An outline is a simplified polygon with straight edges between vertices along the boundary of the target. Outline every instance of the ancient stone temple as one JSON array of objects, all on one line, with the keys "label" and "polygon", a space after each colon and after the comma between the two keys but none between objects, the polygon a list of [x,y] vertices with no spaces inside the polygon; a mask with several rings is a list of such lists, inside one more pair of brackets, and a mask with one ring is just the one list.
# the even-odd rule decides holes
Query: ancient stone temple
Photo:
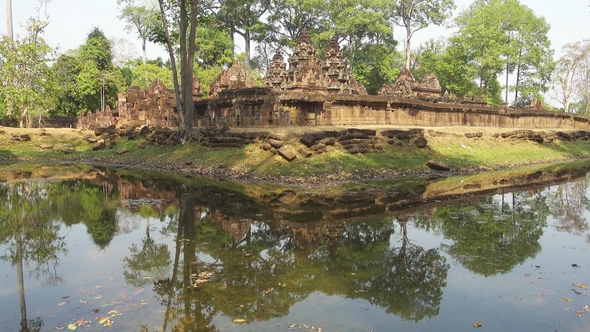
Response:
[{"label": "ancient stone temple", "polygon": [[361,83],[357,82],[355,77],[352,74],[347,62],[345,61],[339,44],[336,37],[333,37],[329,45],[325,60],[322,67],[324,78],[326,82],[328,92],[334,94],[343,94],[366,95],[368,94],[365,87]]},{"label": "ancient stone temple", "polygon": [[[262,82],[257,85],[239,61],[230,68],[222,72],[210,86],[207,98],[201,98],[202,91],[197,81],[193,92],[194,110],[194,123],[196,127],[222,126],[237,127],[299,126],[349,126],[372,125],[417,126],[488,126],[518,128],[589,128],[590,124],[588,117],[544,110],[542,103],[536,102],[528,109],[512,109],[488,106],[481,97],[469,96],[458,98],[445,93],[441,95],[441,87],[435,74],[427,74],[419,83],[410,72],[404,69],[394,83],[384,85],[377,95],[368,95],[363,85],[355,79],[336,38],[331,40],[323,58],[317,55],[309,35],[304,30],[297,40],[297,44],[286,63],[281,51],[277,50]],[[138,88],[130,88],[127,95],[120,95],[117,109],[100,114],[96,113],[79,118],[78,128],[91,128],[110,125],[176,127],[177,123],[177,113],[174,93],[166,89],[161,82],[155,82],[145,91]]]},{"label": "ancient stone temple", "polygon": [[221,92],[228,90],[233,90],[251,88],[255,86],[254,81],[250,75],[246,71],[241,62],[236,61],[232,67],[228,71],[224,70],[209,87],[209,97],[218,97]]},{"label": "ancient stone temple", "polygon": [[411,97],[441,97],[441,87],[437,78],[434,74],[430,73],[426,75],[421,82],[417,82],[412,73],[404,68],[400,73],[394,84],[386,84],[379,90],[378,94],[386,96]]}]

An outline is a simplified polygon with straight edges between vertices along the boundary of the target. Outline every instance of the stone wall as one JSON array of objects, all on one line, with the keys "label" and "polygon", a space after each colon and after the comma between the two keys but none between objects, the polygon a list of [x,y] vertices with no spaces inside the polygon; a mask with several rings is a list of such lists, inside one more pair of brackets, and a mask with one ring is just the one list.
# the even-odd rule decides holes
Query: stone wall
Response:
[{"label": "stone wall", "polygon": [[[417,81],[409,71],[402,71],[394,84],[385,84],[377,95],[368,95],[363,85],[356,80],[344,58],[336,39],[332,39],[324,59],[318,57],[307,34],[304,30],[286,64],[281,53],[277,51],[263,81],[263,86],[258,86],[239,61],[230,68],[224,70],[210,86],[207,98],[201,99],[202,91],[198,80],[194,79],[194,126],[200,127],[346,126],[463,126],[525,128],[586,129],[590,127],[588,117],[580,115],[543,110],[543,103],[535,99],[528,109],[513,109],[487,106],[481,97],[467,96],[462,98],[450,97],[446,90],[443,94],[438,80],[433,74],[427,74],[421,82]],[[78,128],[90,129],[112,125],[134,127],[141,126],[176,127],[178,122],[174,93],[170,91],[160,82],[156,81],[145,91],[135,87],[129,88],[127,95],[120,95],[117,110],[92,113],[79,118]]]}]

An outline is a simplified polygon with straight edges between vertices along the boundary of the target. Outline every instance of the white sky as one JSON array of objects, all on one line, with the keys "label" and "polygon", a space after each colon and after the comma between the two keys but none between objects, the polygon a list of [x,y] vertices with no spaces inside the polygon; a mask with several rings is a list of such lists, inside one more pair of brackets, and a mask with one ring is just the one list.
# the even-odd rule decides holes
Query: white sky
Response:
[{"label": "white sky", "polygon": [[[124,23],[117,18],[118,13],[116,0],[51,0],[48,9],[50,24],[46,29],[45,37],[49,44],[54,47],[59,46],[61,52],[76,48],[85,42],[87,34],[96,26],[101,29],[108,38],[123,38],[135,44],[138,58],[140,54],[140,42],[134,34],[127,33],[124,29]],[[567,43],[590,38],[590,0],[521,0],[522,3],[533,9],[537,16],[544,16],[551,26],[549,37],[556,55],[560,54],[561,47]],[[13,16],[15,35],[25,35],[21,26],[25,24],[28,17],[36,16],[35,6],[36,0],[13,0]],[[418,46],[423,41],[440,36],[449,36],[452,31],[433,26],[416,33],[412,43],[413,47]],[[147,47],[147,58],[155,58],[160,55],[166,61],[167,54],[162,47],[152,44]],[[7,31],[6,24],[6,9],[5,0],[0,0],[0,35],[5,35]],[[470,4],[473,0],[455,0],[459,10],[463,9]],[[394,35],[401,45],[404,35],[403,31],[399,28],[394,31]],[[235,40],[240,44],[240,37]]]}]

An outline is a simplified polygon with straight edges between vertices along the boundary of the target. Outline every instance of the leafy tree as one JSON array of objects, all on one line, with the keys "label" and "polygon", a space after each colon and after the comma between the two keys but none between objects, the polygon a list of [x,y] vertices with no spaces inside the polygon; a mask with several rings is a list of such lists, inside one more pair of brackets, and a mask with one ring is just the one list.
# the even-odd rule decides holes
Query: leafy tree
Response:
[{"label": "leafy tree", "polygon": [[[170,58],[173,75],[173,80],[179,118],[179,132],[181,137],[186,140],[190,140],[193,127],[193,109],[194,107],[192,98],[193,88],[193,74],[196,44],[197,17],[199,16],[198,3],[200,2],[196,0],[179,0],[178,2],[162,0],[158,0],[159,4],[164,36]],[[179,40],[180,48],[176,52],[180,60],[180,81],[177,70],[175,50],[170,30],[170,23],[176,23],[179,27]],[[168,23],[175,18],[176,22]]]},{"label": "leafy tree", "polygon": [[411,41],[414,33],[427,27],[432,24],[437,25],[443,24],[446,19],[450,17],[455,6],[454,0],[397,0],[392,3],[392,19],[395,24],[402,27],[406,30],[405,50],[406,56],[405,69],[409,71],[411,67]]},{"label": "leafy tree", "polygon": [[[550,41],[547,36],[550,26],[543,17],[536,17],[532,10],[519,2],[519,0],[505,0],[504,7],[504,13],[508,13],[506,20],[503,24],[505,32],[508,36],[508,44],[504,55],[506,63],[506,94],[505,101],[508,102],[508,91],[514,91],[515,95],[513,103],[514,106],[523,107],[529,104],[533,96],[540,95],[548,90],[548,83],[554,67],[553,59],[553,52],[550,47]],[[507,85],[510,75],[515,75],[514,86]]]},{"label": "leafy tree", "polygon": [[95,27],[89,34],[85,44],[81,45],[78,54],[81,63],[79,71],[76,78],[76,94],[81,102],[79,111],[96,110],[104,111],[106,106],[115,107],[117,99],[116,93],[124,89],[125,85],[125,81],[120,70],[114,68],[113,62],[113,56],[110,42],[101,30]]},{"label": "leafy tree", "polygon": [[122,7],[118,18],[126,22],[126,30],[131,33],[135,31],[142,42],[143,65],[147,63],[146,49],[146,44],[153,28],[159,22],[157,9],[147,4],[148,3],[136,4],[136,0],[117,0],[117,4]]},{"label": "leafy tree", "polygon": [[[234,44],[228,30],[203,26],[199,26],[197,29],[196,46],[196,57],[199,67],[204,68],[208,68],[217,66],[224,67],[229,67],[234,61],[233,49]],[[248,62],[248,55],[246,55],[246,62]]]},{"label": "leafy tree", "polygon": [[[330,25],[328,14],[328,2],[319,0],[274,0],[270,6],[267,18],[268,28],[263,38],[257,41],[270,44],[275,49],[295,46],[296,40],[301,34],[303,30],[307,30],[312,38],[315,39],[316,34],[327,31]],[[333,36],[323,36],[322,40],[328,40]]]},{"label": "leafy tree", "polygon": [[76,52],[69,52],[59,56],[51,68],[55,77],[56,85],[53,95],[55,106],[51,113],[52,116],[77,116],[81,108],[81,101],[78,94],[77,77],[81,70],[82,62]]},{"label": "leafy tree", "polygon": [[147,89],[155,80],[160,80],[168,89],[173,90],[174,88],[172,80],[172,71],[167,68],[160,67],[156,65],[152,64],[147,64],[143,65],[137,66],[131,70],[132,78],[131,86],[138,86],[143,89]]},{"label": "leafy tree", "polygon": [[[562,49],[564,54],[557,60],[555,71],[552,77],[553,85],[548,96],[560,104],[565,112],[575,111],[584,114],[590,114],[590,39],[586,39],[581,41],[566,44]],[[570,108],[573,103],[573,109]]]},{"label": "leafy tree", "polygon": [[356,79],[364,85],[369,94],[376,94],[384,84],[394,82],[399,74],[402,62],[399,53],[395,52],[391,44],[365,43],[359,47],[354,57],[355,61],[352,65],[352,71]]},{"label": "leafy tree", "polygon": [[38,19],[30,18],[27,27],[27,36],[22,39],[13,41],[8,37],[4,37],[0,42],[0,106],[6,110],[3,115],[11,118],[13,110],[18,111],[17,117],[19,121],[20,127],[32,126],[34,118],[40,118],[47,115],[52,106],[50,95],[54,87],[54,80],[48,63],[54,55],[52,48],[46,43],[42,36],[45,28],[49,23]]},{"label": "leafy tree", "polygon": [[[531,9],[523,5],[517,0],[477,0],[455,19],[459,30],[450,39],[450,46],[457,57],[462,60],[461,69],[478,81],[478,89],[470,93],[484,96],[487,102],[493,105],[502,104],[501,87],[497,78],[504,72],[507,80],[505,89],[515,91],[514,104],[521,106],[529,101],[531,97],[547,91],[547,84],[553,67],[552,60],[552,53],[547,35],[549,26],[543,18],[537,18]],[[508,86],[508,79],[511,75],[515,75],[513,86]]]},{"label": "leafy tree", "polygon": [[252,40],[260,39],[265,33],[266,28],[262,24],[261,17],[266,14],[269,9],[271,4],[271,0],[219,0],[221,7],[219,11],[219,16],[222,24],[230,28],[230,32],[232,36],[236,33],[243,37],[245,44],[246,62],[246,70],[250,70],[251,52],[251,44]]},{"label": "leafy tree", "polygon": [[525,193],[513,193],[513,206],[495,201],[492,196],[480,204],[462,207],[454,206],[438,207],[432,219],[441,229],[445,237],[455,242],[445,246],[445,250],[467,268],[478,274],[489,276],[501,273],[507,273],[530,257],[534,257],[541,249],[540,241],[549,211],[543,195],[537,195],[531,198]]}]

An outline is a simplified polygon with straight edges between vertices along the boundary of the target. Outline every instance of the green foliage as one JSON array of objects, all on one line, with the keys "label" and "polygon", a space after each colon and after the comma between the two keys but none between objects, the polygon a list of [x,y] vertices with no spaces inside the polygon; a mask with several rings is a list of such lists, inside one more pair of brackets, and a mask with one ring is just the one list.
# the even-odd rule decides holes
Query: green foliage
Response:
[{"label": "green foliage", "polygon": [[369,94],[376,94],[383,85],[387,83],[393,83],[399,74],[402,63],[398,52],[392,51],[391,46],[367,43],[361,46],[357,51],[355,57],[355,61],[352,67],[352,71],[356,79],[364,85]]},{"label": "green foliage", "polygon": [[203,68],[196,64],[195,63],[194,71],[195,77],[197,77],[203,90],[203,97],[207,97],[209,90],[209,85],[214,82],[214,81],[222,72],[224,68],[220,65],[215,66],[211,66],[207,68]]},{"label": "green foliage", "polygon": [[455,57],[455,65],[460,68],[477,82],[477,88],[469,87],[464,84],[456,89],[462,93],[470,93],[483,96],[492,106],[502,104],[501,89],[498,78],[502,73],[515,76],[515,84],[504,88],[516,92],[514,104],[522,104],[535,95],[547,91],[547,86],[552,69],[553,71],[552,53],[547,35],[549,26],[543,18],[537,18],[532,11],[517,0],[477,0],[466,10],[457,17],[456,22],[459,29],[449,40],[449,46],[452,57],[446,59],[452,61]]},{"label": "green foliage", "polygon": [[467,268],[476,273],[488,276],[508,272],[528,259],[535,256],[541,249],[539,240],[542,236],[548,214],[548,209],[543,195],[536,195],[530,198],[524,192],[511,194],[517,196],[512,199],[513,205],[505,204],[490,198],[478,205],[465,207],[456,207],[450,206],[438,208],[433,217],[433,221],[439,225],[446,239],[453,240],[453,244],[445,246],[445,250]]},{"label": "green foliage", "polygon": [[58,88],[53,97],[57,108],[51,114],[67,116],[76,116],[82,112],[102,110],[107,105],[114,109],[117,101],[117,93],[126,89],[127,85],[122,71],[114,67],[112,62],[113,58],[110,43],[98,28],[94,28],[89,34],[86,43],[80,46],[78,50],[72,51],[59,57],[53,67],[56,76]]},{"label": "green foliage", "polygon": [[421,0],[397,0],[392,2],[391,6],[393,22],[406,30],[406,39],[405,43],[406,59],[405,68],[410,71],[411,57],[411,41],[414,33],[425,28],[431,24],[438,25],[442,25],[444,21],[452,15],[452,11],[455,7],[454,0],[431,0],[427,1]]},{"label": "green foliage", "polygon": [[82,64],[79,56],[75,53],[66,54],[68,53],[59,56],[52,67],[56,81],[56,88],[52,97],[55,101],[55,107],[50,114],[53,116],[77,116],[80,109],[81,100],[77,91],[77,77],[81,70]]},{"label": "green foliage", "polygon": [[50,96],[55,88],[54,76],[48,65],[54,55],[52,48],[48,45],[42,37],[44,30],[48,23],[33,19],[29,19],[27,27],[27,34],[24,38],[14,41],[4,36],[0,41],[0,118],[6,117],[18,119],[21,127],[33,125],[33,120],[49,115],[49,110],[53,107],[53,101]]},{"label": "green foliage", "polygon": [[146,89],[157,79],[161,81],[167,89],[172,90],[174,89],[172,78],[172,74],[171,70],[151,64],[147,64],[145,65],[140,65],[135,67],[131,70],[132,76],[132,81],[130,85],[134,86],[138,86],[142,88],[142,89]]},{"label": "green foliage", "polygon": [[109,41],[101,30],[96,27],[94,27],[92,31],[89,33],[85,44],[80,47],[80,55],[83,61],[88,61],[94,63],[96,67],[99,71],[105,71],[113,69],[113,58],[112,49]]},{"label": "green foliage", "polygon": [[233,53],[234,43],[227,29],[218,29],[202,26],[197,28],[196,47],[196,56],[199,66],[206,68],[217,66],[229,66],[234,62]]}]

